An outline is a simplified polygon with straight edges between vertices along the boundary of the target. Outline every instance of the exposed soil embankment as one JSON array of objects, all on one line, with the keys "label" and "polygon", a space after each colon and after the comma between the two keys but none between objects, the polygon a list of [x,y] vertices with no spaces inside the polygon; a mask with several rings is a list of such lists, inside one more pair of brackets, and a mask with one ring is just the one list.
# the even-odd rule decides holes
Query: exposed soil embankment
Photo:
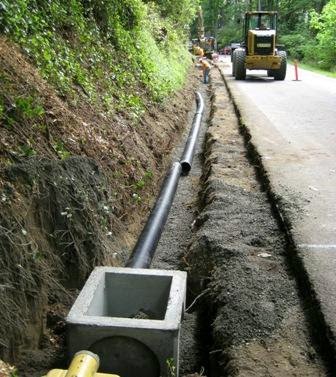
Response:
[{"label": "exposed soil embankment", "polygon": [[145,99],[146,111],[139,120],[130,114],[116,112],[107,112],[90,102],[84,93],[79,92],[71,101],[58,95],[40,76],[38,72],[14,45],[1,37],[0,49],[1,95],[4,101],[0,116],[1,123],[0,132],[0,269],[0,321],[3,325],[0,330],[0,356],[21,366],[20,375],[34,375],[39,367],[51,369],[64,327],[63,317],[76,294],[95,265],[124,265],[140,227],[147,216],[152,200],[156,195],[173,144],[186,125],[187,115],[194,102],[194,90],[195,74],[191,73],[187,85],[160,105]]},{"label": "exposed soil embankment", "polygon": [[202,196],[203,208],[197,222],[198,230],[187,261],[192,267],[191,277],[200,284],[200,291],[206,293],[201,297],[204,320],[204,330],[209,346],[210,363],[209,374],[213,376],[325,376],[325,370],[310,341],[308,329],[295,282],[286,261],[286,241],[273,214],[266,194],[261,188],[257,181],[254,167],[248,161],[243,139],[239,134],[239,125],[233,108],[218,70],[212,70],[212,87],[213,91],[211,120],[206,139],[205,162],[203,179],[204,189]]}]

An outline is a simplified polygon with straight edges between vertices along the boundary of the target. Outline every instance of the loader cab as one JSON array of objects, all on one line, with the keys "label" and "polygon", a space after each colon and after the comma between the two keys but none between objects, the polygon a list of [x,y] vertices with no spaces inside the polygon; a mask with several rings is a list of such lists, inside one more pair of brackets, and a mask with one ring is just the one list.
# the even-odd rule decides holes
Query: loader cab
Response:
[{"label": "loader cab", "polygon": [[276,30],[277,13],[275,12],[248,12],[245,16],[245,38],[249,30]]},{"label": "loader cab", "polygon": [[277,12],[257,11],[259,12],[248,12],[245,14],[244,35],[244,41],[247,55],[274,55],[275,51],[277,18]]}]

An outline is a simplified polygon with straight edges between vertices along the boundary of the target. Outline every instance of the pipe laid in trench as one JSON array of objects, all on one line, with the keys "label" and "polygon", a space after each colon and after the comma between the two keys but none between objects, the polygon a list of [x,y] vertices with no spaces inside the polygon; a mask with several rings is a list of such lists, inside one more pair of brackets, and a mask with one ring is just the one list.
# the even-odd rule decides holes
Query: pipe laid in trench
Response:
[{"label": "pipe laid in trench", "polygon": [[192,125],[185,147],[181,157],[180,164],[181,162],[182,170],[183,174],[188,174],[191,169],[192,162],[195,150],[197,140],[201,124],[202,116],[203,116],[204,104],[203,98],[199,92],[196,92],[196,96],[197,108],[196,112],[194,116]]},{"label": "pipe laid in trench", "polygon": [[186,144],[180,162],[175,162],[172,166],[171,170],[167,174],[155,205],[139,238],[125,267],[136,268],[149,268],[166,221],[173,201],[181,174],[190,172],[197,139],[199,133],[204,107],[204,102],[200,93],[196,91],[196,96],[197,108]]},{"label": "pipe laid in trench", "polygon": [[168,214],[174,198],[178,183],[183,168],[179,162],[175,162],[166,176],[161,189],[159,196],[153,209],[141,234],[125,267],[138,268],[149,268],[157,245],[159,240],[168,216]]}]

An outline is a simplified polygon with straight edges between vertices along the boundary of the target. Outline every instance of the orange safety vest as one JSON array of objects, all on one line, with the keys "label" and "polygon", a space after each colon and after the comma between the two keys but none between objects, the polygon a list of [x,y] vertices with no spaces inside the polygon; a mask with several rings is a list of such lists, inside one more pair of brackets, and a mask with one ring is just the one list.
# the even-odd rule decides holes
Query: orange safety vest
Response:
[{"label": "orange safety vest", "polygon": [[202,62],[201,62],[203,70],[208,69],[210,69],[211,65],[210,64],[207,60],[202,60]]}]

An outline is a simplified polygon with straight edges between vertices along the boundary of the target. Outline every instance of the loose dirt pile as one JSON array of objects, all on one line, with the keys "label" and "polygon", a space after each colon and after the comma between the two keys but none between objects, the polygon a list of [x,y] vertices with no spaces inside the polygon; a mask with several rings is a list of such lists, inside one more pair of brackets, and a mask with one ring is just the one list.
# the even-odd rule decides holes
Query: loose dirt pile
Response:
[{"label": "loose dirt pile", "polygon": [[309,326],[306,322],[296,283],[286,259],[286,241],[273,214],[267,196],[258,183],[255,170],[246,157],[246,149],[242,138],[239,134],[239,127],[235,113],[218,71],[214,70],[212,77],[213,96],[212,101],[212,115],[206,141],[202,201],[204,206],[198,220],[198,230],[188,260],[192,267],[192,275],[203,279],[203,288],[207,290],[203,300],[204,315],[209,321],[208,331],[212,339],[210,350],[211,375],[246,376],[324,376],[325,372],[322,362],[312,345],[309,335]]}]

